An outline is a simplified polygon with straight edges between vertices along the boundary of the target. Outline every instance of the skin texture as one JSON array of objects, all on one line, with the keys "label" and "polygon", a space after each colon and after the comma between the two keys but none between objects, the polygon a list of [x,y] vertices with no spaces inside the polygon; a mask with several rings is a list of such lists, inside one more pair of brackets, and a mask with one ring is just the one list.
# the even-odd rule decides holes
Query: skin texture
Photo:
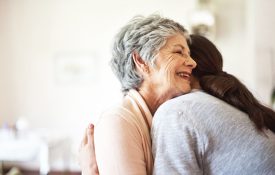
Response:
[{"label": "skin texture", "polygon": [[[192,69],[196,67],[196,63],[190,56],[190,51],[186,40],[184,36],[180,34],[177,34],[167,39],[166,44],[161,48],[159,52],[156,56],[156,61],[154,66],[150,65],[142,64],[138,64],[136,60],[135,62],[141,71],[141,73],[145,79],[138,90],[139,92],[146,102],[152,114],[153,114],[160,105],[166,101],[174,97],[190,92],[191,89],[190,80]],[[184,73],[183,77],[179,76],[179,73]]]}]

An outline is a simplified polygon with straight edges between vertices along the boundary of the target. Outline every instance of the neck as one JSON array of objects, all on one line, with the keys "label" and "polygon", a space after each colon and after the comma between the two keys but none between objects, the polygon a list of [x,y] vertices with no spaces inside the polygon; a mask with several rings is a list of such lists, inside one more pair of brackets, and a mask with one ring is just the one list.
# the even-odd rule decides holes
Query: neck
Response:
[{"label": "neck", "polygon": [[159,106],[166,101],[164,97],[157,95],[158,94],[162,94],[160,93],[156,93],[155,91],[148,89],[146,89],[142,88],[144,89],[139,89],[138,91],[143,98],[147,105],[152,115],[154,115],[154,114]]}]

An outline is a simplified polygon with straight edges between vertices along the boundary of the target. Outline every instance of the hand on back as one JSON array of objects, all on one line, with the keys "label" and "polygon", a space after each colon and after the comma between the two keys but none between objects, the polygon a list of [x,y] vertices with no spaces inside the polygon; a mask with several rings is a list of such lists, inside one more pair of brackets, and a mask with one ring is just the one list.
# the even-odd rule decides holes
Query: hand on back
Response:
[{"label": "hand on back", "polygon": [[95,125],[91,124],[86,128],[85,133],[80,146],[79,149],[79,163],[81,168],[82,174],[83,175],[99,175],[98,168],[95,155],[94,140],[94,126]]}]

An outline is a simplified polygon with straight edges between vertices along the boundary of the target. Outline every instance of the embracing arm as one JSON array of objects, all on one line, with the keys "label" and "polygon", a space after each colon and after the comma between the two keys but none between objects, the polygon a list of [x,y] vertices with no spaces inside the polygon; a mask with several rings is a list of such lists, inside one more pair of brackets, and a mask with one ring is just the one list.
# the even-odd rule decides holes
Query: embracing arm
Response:
[{"label": "embracing arm", "polygon": [[143,151],[141,135],[136,125],[126,120],[119,116],[103,116],[95,129],[95,150],[98,166],[99,171],[101,175],[121,175],[125,174],[130,175],[146,175],[146,166],[144,156],[144,151]]}]

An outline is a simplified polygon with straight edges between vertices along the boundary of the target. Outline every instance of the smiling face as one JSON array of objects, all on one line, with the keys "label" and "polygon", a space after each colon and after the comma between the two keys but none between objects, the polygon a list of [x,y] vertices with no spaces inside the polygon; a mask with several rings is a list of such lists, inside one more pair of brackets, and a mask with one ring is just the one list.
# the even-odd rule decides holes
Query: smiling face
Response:
[{"label": "smiling face", "polygon": [[168,38],[165,45],[160,49],[158,54],[156,55],[155,66],[149,66],[150,71],[148,79],[144,81],[150,81],[153,90],[157,93],[162,94],[168,99],[183,94],[190,92],[191,88],[190,83],[190,78],[192,70],[196,65],[195,61],[190,57],[190,51],[187,42],[185,38],[182,34],[177,34]]}]

